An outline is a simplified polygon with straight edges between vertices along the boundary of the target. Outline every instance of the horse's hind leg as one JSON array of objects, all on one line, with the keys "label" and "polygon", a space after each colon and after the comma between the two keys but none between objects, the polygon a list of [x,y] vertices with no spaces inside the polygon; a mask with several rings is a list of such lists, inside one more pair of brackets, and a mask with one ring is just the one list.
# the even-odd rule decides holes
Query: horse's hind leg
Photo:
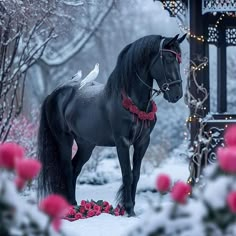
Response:
[{"label": "horse's hind leg", "polygon": [[73,159],[72,160],[73,175],[72,180],[73,190],[73,194],[75,203],[76,203],[75,194],[76,186],[76,182],[77,178],[80,173],[83,166],[89,159],[95,146],[94,144],[82,142],[77,142],[78,149]]},{"label": "horse's hind leg", "polygon": [[[72,151],[73,137],[69,135],[65,134],[59,136],[58,139],[58,149],[60,164],[60,169],[62,173],[61,174],[63,179],[61,182],[61,188],[62,192],[60,194],[64,195],[64,196],[68,201],[71,204],[75,204],[73,195],[72,174],[72,165],[71,163]],[[64,187],[63,185],[64,182]]]}]

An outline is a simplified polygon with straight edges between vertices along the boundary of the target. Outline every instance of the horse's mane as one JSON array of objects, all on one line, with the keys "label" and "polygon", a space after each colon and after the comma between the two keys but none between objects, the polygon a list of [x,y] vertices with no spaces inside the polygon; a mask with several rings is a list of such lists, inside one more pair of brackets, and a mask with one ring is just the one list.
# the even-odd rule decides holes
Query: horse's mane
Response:
[{"label": "horse's mane", "polygon": [[135,71],[140,70],[141,68],[145,70],[149,65],[153,54],[158,53],[160,42],[163,36],[155,35],[150,35],[139,39],[128,45],[121,51],[118,57],[116,66],[108,79],[106,86],[106,91],[110,94],[115,93],[119,93],[123,89],[126,91],[128,91],[131,85],[133,76]]}]

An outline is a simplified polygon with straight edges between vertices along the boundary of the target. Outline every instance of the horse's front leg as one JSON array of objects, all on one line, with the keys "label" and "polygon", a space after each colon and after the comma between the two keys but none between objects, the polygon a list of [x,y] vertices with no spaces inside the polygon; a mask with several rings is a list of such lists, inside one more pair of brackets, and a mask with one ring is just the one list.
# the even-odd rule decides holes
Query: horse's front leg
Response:
[{"label": "horse's front leg", "polygon": [[125,139],[124,137],[117,139],[116,144],[117,152],[121,168],[123,184],[119,192],[120,196],[117,197],[121,199],[119,199],[125,208],[125,209],[129,216],[131,216],[135,215],[134,210],[134,205],[132,201],[131,193],[132,177],[131,167],[130,163],[129,154],[129,147],[130,147],[128,143]]},{"label": "horse's front leg", "polygon": [[142,139],[142,141],[138,142],[137,141],[134,145],[133,165],[133,176],[132,189],[131,191],[132,201],[135,206],[135,199],[137,184],[140,176],[140,172],[141,164],[143,157],[149,145],[150,139],[150,137],[149,137],[145,139]]}]

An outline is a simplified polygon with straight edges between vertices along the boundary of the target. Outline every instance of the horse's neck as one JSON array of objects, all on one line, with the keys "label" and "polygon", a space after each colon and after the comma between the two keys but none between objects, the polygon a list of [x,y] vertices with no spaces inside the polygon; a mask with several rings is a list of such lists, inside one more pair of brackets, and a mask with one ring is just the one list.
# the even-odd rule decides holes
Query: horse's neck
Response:
[{"label": "horse's neck", "polygon": [[[149,103],[151,94],[150,88],[149,88],[137,78],[137,75],[133,81],[135,81],[134,82],[129,92],[130,93],[129,95],[134,103],[138,106],[139,109],[145,111]],[[152,88],[153,84],[153,80],[149,78],[142,76],[142,78],[141,79]]]}]

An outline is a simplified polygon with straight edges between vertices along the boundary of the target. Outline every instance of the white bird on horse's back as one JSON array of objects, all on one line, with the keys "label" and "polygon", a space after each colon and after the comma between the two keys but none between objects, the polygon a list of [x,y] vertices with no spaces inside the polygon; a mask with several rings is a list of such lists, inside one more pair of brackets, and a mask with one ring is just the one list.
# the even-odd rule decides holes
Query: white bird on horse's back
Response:
[{"label": "white bird on horse's back", "polygon": [[99,65],[97,62],[93,70],[80,82],[80,86],[79,89],[83,88],[85,85],[94,81],[95,81],[99,73]]}]

